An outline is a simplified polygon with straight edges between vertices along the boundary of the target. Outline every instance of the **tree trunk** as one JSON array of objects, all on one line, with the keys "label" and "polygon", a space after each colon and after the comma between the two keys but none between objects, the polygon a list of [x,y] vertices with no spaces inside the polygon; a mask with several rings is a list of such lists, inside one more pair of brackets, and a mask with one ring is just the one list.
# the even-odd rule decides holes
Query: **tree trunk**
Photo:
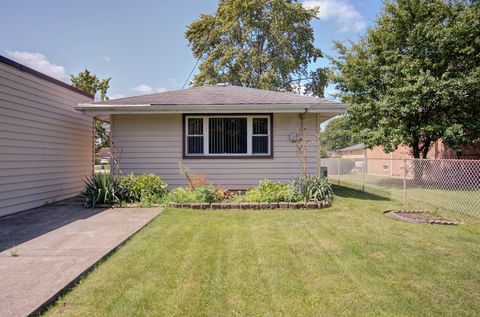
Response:
[{"label": "tree trunk", "polygon": [[422,184],[423,174],[422,163],[420,160],[421,151],[418,139],[413,145],[412,143],[412,154],[414,159],[412,162],[414,187],[419,185]]},{"label": "tree trunk", "polygon": [[412,165],[413,169],[414,181],[415,186],[423,186],[425,173],[428,169],[428,162],[430,161],[422,160],[427,158],[431,143],[430,139],[426,138],[422,145],[420,145],[420,139],[414,144],[412,146],[412,153],[414,157],[413,163]]}]

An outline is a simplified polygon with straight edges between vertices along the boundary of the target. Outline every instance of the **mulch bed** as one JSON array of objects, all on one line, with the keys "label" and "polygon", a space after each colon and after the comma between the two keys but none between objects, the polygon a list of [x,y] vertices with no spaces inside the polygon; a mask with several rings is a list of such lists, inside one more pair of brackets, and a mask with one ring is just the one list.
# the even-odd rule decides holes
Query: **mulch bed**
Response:
[{"label": "mulch bed", "polygon": [[422,224],[429,224],[450,225],[457,225],[461,223],[453,221],[437,216],[431,212],[426,210],[388,210],[384,212],[385,215],[398,220],[411,223]]}]

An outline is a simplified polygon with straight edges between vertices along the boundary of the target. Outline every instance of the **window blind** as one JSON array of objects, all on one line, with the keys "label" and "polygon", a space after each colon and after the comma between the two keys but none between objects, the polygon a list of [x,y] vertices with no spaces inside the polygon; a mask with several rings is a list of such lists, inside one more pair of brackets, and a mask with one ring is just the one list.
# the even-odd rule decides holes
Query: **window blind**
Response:
[{"label": "window blind", "polygon": [[247,154],[247,118],[232,118],[228,117],[226,118],[209,118],[209,154]]}]

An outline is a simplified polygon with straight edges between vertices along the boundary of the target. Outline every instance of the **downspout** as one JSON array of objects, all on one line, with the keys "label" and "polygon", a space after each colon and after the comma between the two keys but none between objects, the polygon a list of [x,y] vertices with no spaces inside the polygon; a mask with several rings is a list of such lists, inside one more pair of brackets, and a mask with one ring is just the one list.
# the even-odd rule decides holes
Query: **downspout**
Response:
[{"label": "downspout", "polygon": [[115,167],[116,163],[115,160],[115,156],[116,154],[114,153],[115,149],[114,140],[114,115],[112,114],[111,113],[109,117],[110,123],[110,130],[109,132],[110,142],[109,146],[110,150],[110,173],[111,175],[115,175]]},{"label": "downspout", "polygon": [[301,136],[303,139],[304,133],[304,122],[305,116],[308,112],[308,108],[305,108],[305,112],[304,113],[300,113],[299,116],[299,117],[301,121],[301,129],[300,127],[301,132]]}]

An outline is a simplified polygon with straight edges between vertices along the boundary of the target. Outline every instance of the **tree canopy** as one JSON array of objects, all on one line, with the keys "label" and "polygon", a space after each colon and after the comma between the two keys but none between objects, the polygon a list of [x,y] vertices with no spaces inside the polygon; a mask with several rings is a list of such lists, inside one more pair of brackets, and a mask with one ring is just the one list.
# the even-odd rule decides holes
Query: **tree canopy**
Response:
[{"label": "tree canopy", "polygon": [[310,22],[316,17],[317,9],[306,9],[297,0],[219,0],[218,8],[216,14],[203,14],[188,26],[185,35],[192,49],[193,55],[201,61],[198,74],[193,77],[193,85],[217,84],[226,82],[234,85],[272,90],[281,90],[292,91],[292,84],[305,79],[310,81],[306,86],[307,92],[323,97],[324,88],[327,83],[326,70],[322,68],[309,72],[308,66],[322,56],[322,52],[314,44],[314,32]]},{"label": "tree canopy", "polygon": [[332,78],[340,92],[339,95],[343,101],[352,104],[349,110],[351,130],[360,137],[367,147],[382,145],[387,152],[394,151],[401,143],[412,147],[412,153],[415,158],[426,157],[432,143],[440,139],[458,152],[461,145],[480,141],[480,7],[476,1],[444,0],[399,0],[386,2],[383,11],[372,28],[357,42],[352,42],[348,45],[336,43],[338,57],[332,58],[334,73]]},{"label": "tree canopy", "polygon": [[[77,75],[71,75],[71,82],[73,86],[92,95],[96,96],[99,91],[100,95],[99,98],[101,101],[108,100],[107,92],[109,88],[109,83],[111,78],[100,80],[96,75],[91,73],[88,69],[86,69]],[[96,154],[101,148],[110,146],[109,127],[108,123],[103,122],[95,119],[94,123],[95,141],[96,139],[95,150]]]},{"label": "tree canopy", "polygon": [[100,94],[99,98],[101,101],[108,100],[107,92],[109,88],[109,83],[112,78],[108,78],[101,80],[94,74],[93,74],[87,69],[84,70],[77,75],[71,75],[71,82],[73,86],[92,95],[96,96],[97,92],[101,93]]},{"label": "tree canopy", "polygon": [[320,144],[324,150],[328,151],[332,150],[336,150],[350,146],[356,143],[351,132],[350,121],[347,116],[340,116],[342,117],[335,118],[330,121],[325,128],[324,132],[321,133],[320,140]]}]

